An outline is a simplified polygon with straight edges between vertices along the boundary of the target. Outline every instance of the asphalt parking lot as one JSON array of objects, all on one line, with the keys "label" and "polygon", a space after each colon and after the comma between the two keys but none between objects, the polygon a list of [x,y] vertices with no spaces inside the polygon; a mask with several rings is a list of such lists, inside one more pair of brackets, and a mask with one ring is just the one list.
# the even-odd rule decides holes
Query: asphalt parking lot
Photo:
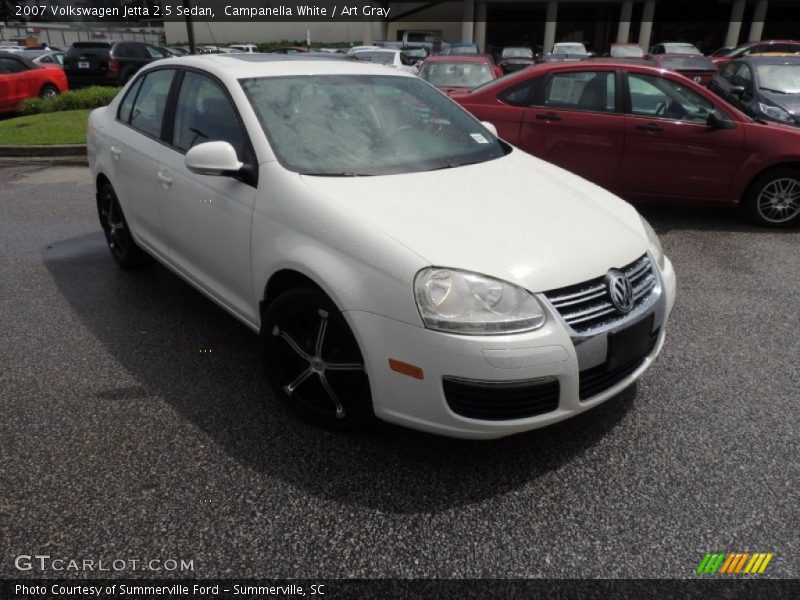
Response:
[{"label": "asphalt parking lot", "polygon": [[200,577],[691,577],[706,551],[761,551],[776,555],[763,577],[800,577],[800,455],[797,450],[800,433],[800,230],[774,231],[751,228],[734,211],[691,208],[643,207],[678,272],[678,296],[663,354],[636,386],[595,410],[557,426],[489,443],[449,440],[382,424],[360,436],[330,433],[299,422],[268,391],[256,354],[256,336],[163,267],[131,274],[115,267],[99,229],[88,170],[81,168],[0,168],[0,577],[41,576],[41,572],[16,570],[14,556],[40,553],[70,559],[193,559],[193,573],[123,573],[131,576],[176,575]]}]

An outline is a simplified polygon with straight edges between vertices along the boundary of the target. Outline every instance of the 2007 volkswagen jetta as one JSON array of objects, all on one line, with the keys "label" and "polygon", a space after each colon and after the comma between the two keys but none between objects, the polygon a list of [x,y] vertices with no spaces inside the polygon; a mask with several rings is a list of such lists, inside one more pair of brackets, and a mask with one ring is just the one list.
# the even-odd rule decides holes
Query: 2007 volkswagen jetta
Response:
[{"label": "2007 volkswagen jetta", "polygon": [[162,60],[142,70],[110,105],[92,112],[88,129],[89,162],[96,182],[98,214],[114,259],[124,268],[141,268],[154,257],[259,334],[264,368],[277,393],[302,417],[329,427],[359,428],[376,417],[418,429],[457,437],[494,438],[547,425],[594,407],[632,383],[652,363],[664,343],[666,323],[675,298],[675,273],[652,229],[630,205],[589,182],[512,147],[430,85],[415,77],[370,64],[251,55],[215,55]]}]

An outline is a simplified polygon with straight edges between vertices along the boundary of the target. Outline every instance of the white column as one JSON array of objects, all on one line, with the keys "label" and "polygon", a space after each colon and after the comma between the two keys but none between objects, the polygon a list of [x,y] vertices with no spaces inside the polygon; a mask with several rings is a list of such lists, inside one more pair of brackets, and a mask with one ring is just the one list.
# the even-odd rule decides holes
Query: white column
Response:
[{"label": "white column", "polygon": [[373,32],[373,23],[369,20],[365,20],[362,24],[363,37],[362,44],[366,45],[370,45],[374,41]]},{"label": "white column", "polygon": [[734,47],[738,45],[744,11],[746,3],[746,0],[735,0],[732,6],[730,19],[727,34],[725,40],[725,46],[730,47]]},{"label": "white column", "polygon": [[650,45],[655,6],[655,0],[646,0],[643,9],[638,41],[644,52],[648,52]]},{"label": "white column", "polygon": [[478,44],[479,52],[486,52],[486,32],[487,10],[487,2],[476,2],[475,20],[474,41]]},{"label": "white column", "polygon": [[632,16],[633,3],[632,0],[626,0],[622,3],[620,15],[620,20],[618,28],[617,43],[628,43],[630,35],[630,24]]},{"label": "white column", "polygon": [[557,18],[558,1],[549,1],[547,4],[545,29],[544,33],[543,52],[547,53],[552,52],[555,41]]},{"label": "white column", "polygon": [[759,0],[755,6],[750,30],[748,38],[748,41],[761,41],[768,4],[768,0]]},{"label": "white column", "polygon": [[473,41],[474,33],[474,22],[475,0],[463,0],[462,13],[462,17],[461,42],[469,43]]}]

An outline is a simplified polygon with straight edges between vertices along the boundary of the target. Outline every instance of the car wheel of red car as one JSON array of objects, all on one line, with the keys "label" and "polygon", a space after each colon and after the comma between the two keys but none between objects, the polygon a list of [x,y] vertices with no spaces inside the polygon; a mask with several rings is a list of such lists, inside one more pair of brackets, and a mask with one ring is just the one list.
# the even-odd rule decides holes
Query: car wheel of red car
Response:
[{"label": "car wheel of red car", "polygon": [[790,168],[779,168],[762,175],[753,182],[748,189],[743,199],[743,207],[753,221],[759,225],[769,227],[786,227],[796,224],[800,219],[800,169]]},{"label": "car wheel of red car", "polygon": [[43,99],[52,98],[59,94],[59,90],[55,85],[51,84],[46,84],[40,89],[39,97]]}]

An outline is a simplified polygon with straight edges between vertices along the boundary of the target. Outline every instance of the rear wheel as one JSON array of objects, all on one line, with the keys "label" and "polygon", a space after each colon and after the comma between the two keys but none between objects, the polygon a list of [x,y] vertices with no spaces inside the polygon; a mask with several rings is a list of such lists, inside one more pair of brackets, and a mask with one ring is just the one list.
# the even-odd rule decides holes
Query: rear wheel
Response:
[{"label": "rear wheel", "polygon": [[273,301],[264,313],[260,336],[260,346],[263,364],[270,384],[291,410],[305,419],[328,428],[352,430],[361,429],[374,419],[369,383],[362,355],[354,336],[342,314],[327,296],[315,289],[297,289],[286,292]]},{"label": "rear wheel", "polygon": [[101,185],[98,195],[98,211],[101,224],[111,253],[116,262],[124,269],[135,269],[145,267],[151,262],[151,258],[136,244],[131,234],[115,192],[108,182]]},{"label": "rear wheel", "polygon": [[780,168],[767,173],[758,178],[753,182],[743,198],[743,208],[754,222],[762,226],[771,227],[787,227],[796,224],[800,219],[800,169],[792,168]]},{"label": "rear wheel", "polygon": [[39,97],[43,99],[53,98],[59,94],[59,90],[55,85],[51,84],[45,84],[40,91]]}]

